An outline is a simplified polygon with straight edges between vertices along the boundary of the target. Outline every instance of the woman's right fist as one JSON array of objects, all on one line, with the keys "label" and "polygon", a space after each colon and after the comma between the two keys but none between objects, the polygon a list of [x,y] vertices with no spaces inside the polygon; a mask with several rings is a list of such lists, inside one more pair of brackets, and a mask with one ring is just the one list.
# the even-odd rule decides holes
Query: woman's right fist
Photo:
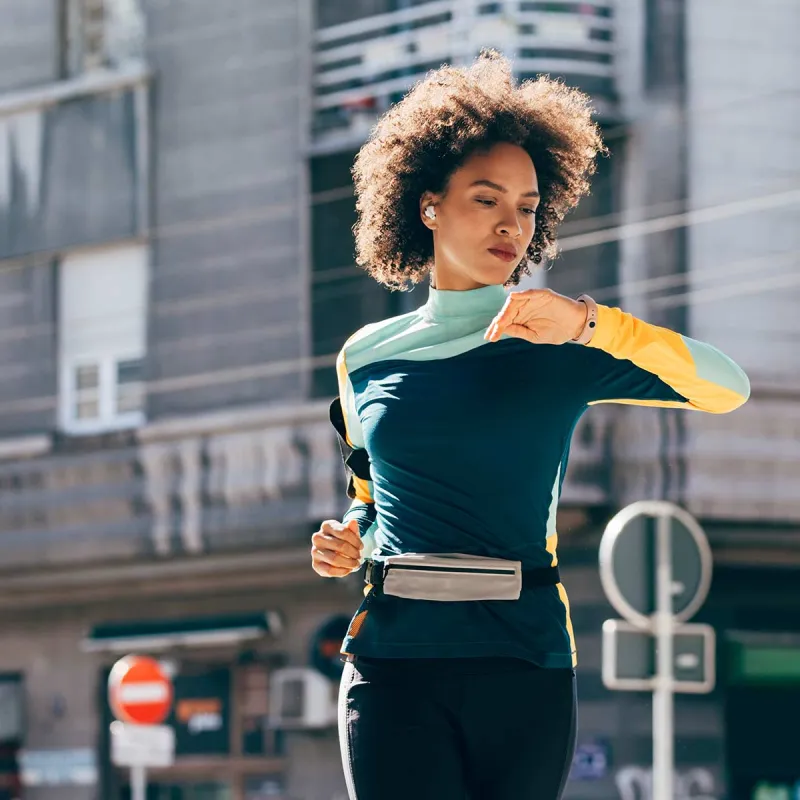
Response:
[{"label": "woman's right fist", "polygon": [[319,531],[313,534],[311,551],[312,559],[312,566],[315,572],[324,577],[343,577],[357,570],[361,564],[361,556],[363,549],[363,542],[360,536],[357,520],[351,520],[347,525],[333,520],[329,520],[322,523]]}]

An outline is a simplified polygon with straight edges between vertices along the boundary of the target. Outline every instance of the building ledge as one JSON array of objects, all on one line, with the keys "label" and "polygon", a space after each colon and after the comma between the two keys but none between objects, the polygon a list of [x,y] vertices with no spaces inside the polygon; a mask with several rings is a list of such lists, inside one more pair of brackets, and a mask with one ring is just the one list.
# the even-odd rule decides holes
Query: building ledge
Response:
[{"label": "building ledge", "polygon": [[132,87],[149,81],[152,77],[152,72],[143,64],[114,70],[106,69],[92,71],[72,79],[58,81],[42,86],[26,90],[6,93],[0,96],[0,116],[52,105],[79,97],[104,93]]},{"label": "building ledge", "polygon": [[305,402],[241,407],[188,416],[166,418],[151,422],[138,429],[137,438],[144,443],[195,436],[203,436],[257,427],[276,426],[327,420],[329,401]]},{"label": "building ledge", "polygon": [[[70,569],[50,569],[4,575],[0,584],[0,611],[16,611],[69,606],[90,606],[105,602],[127,600],[145,601],[168,597],[210,595],[251,590],[266,591],[308,585],[319,585],[325,582],[311,567],[310,540],[301,546],[259,550],[228,555],[177,558],[161,561],[151,560],[128,564],[100,565]],[[357,574],[348,580],[356,596],[362,581]]]},{"label": "building ledge", "polygon": [[6,439],[0,439],[0,460],[9,460],[33,458],[49,453],[52,448],[52,438],[48,435],[35,435],[33,436],[8,438]]}]

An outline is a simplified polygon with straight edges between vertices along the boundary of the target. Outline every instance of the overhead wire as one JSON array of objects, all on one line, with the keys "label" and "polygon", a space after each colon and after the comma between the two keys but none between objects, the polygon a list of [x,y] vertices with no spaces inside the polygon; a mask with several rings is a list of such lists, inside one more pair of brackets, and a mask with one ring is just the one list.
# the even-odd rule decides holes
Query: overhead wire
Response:
[{"label": "overhead wire", "polygon": [[[183,376],[160,378],[144,382],[149,395],[173,392],[195,390],[204,387],[241,381],[274,377],[334,366],[338,352],[315,356],[304,356],[288,359],[274,360],[260,364],[203,371]],[[657,307],[672,308],[727,298],[743,294],[753,295],[765,291],[800,287],[800,270],[789,273],[745,279],[706,289],[691,289],[683,293],[649,301]],[[0,402],[0,414],[17,413],[50,409],[56,406],[58,397],[54,394],[31,398]],[[774,253],[757,258],[744,260],[741,265],[747,265],[751,268],[772,263],[778,258]],[[778,260],[788,266],[800,266],[800,250],[785,254]],[[691,278],[693,273],[687,273],[687,277]]]},{"label": "overhead wire", "polygon": [[[625,223],[596,231],[559,238],[559,252],[568,252],[608,243],[726,219],[749,213],[764,211],[800,203],[800,185],[752,198],[746,198],[636,222]],[[228,291],[208,292],[198,296],[157,301],[150,306],[150,313],[161,316],[207,308],[212,311],[225,304],[293,297],[299,289],[295,276],[277,282],[273,280],[264,287],[249,287],[244,289],[240,286]],[[8,337],[17,338],[27,330],[37,333],[50,332],[56,325],[55,321],[11,327],[5,331],[0,330],[0,341]],[[348,272],[354,278],[360,275],[356,268],[343,266],[334,270],[344,278]],[[620,283],[612,287],[603,287],[604,292],[628,290],[630,284]],[[88,315],[84,317],[75,317],[74,321],[98,321],[103,315]],[[109,318],[120,319],[127,315],[111,314]],[[342,295],[337,289],[331,296]],[[690,273],[698,274],[700,270]]]}]

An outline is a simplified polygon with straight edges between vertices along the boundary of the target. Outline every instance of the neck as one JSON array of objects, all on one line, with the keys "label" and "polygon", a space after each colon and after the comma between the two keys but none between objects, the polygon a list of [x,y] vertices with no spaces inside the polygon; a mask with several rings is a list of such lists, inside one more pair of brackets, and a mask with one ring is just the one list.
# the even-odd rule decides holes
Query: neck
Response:
[{"label": "neck", "polygon": [[463,274],[459,269],[449,268],[448,264],[444,263],[444,259],[434,257],[434,266],[431,268],[430,275],[431,286],[436,289],[444,291],[468,291],[483,288],[488,284],[479,283],[472,278]]},{"label": "neck", "polygon": [[489,285],[470,290],[449,290],[431,286],[428,299],[425,305],[425,315],[430,319],[440,321],[449,318],[472,318],[487,323],[500,309],[505,301],[506,293],[502,285]]}]

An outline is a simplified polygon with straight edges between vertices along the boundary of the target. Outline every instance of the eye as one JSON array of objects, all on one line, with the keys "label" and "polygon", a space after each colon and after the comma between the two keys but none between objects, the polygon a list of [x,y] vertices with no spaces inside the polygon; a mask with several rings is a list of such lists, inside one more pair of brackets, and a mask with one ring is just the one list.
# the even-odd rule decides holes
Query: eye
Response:
[{"label": "eye", "polygon": [[536,215],[537,208],[526,207],[521,210],[527,215],[532,216]]},{"label": "eye", "polygon": [[490,207],[496,205],[496,201],[492,199],[479,198],[475,198],[477,202],[483,205]]}]

